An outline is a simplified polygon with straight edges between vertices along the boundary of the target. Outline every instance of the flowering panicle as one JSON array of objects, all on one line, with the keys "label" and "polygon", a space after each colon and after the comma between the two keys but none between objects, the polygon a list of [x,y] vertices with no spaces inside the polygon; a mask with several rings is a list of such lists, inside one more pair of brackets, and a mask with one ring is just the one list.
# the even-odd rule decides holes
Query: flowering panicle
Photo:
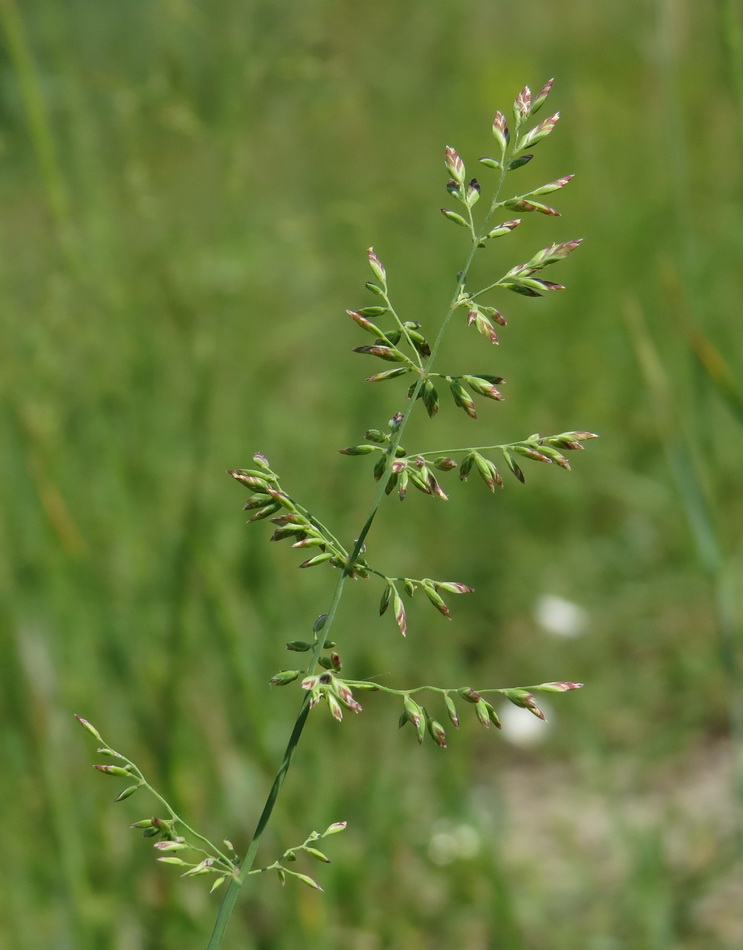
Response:
[{"label": "flowering panicle", "polygon": [[[364,335],[352,352],[379,362],[367,380],[399,395],[398,409],[390,419],[366,429],[362,440],[339,451],[345,456],[369,459],[372,478],[378,483],[375,500],[360,533],[347,542],[286,490],[264,454],[255,452],[250,467],[229,470],[228,474],[249,493],[244,505],[249,524],[265,521],[271,524],[270,542],[286,541],[300,554],[300,569],[326,565],[336,570],[336,589],[327,612],[316,618],[309,639],[291,639],[284,645],[293,658],[292,668],[281,669],[270,678],[270,686],[300,688],[301,709],[248,851],[241,862],[229,840],[219,847],[190,827],[149,784],[138,766],[106,744],[90,721],[77,719],[99,744],[98,754],[111,760],[94,765],[99,773],[123,780],[124,786],[115,800],[120,803],[144,789],[156,798],[161,817],[143,817],[132,825],[154,844],[159,862],[181,868],[184,877],[206,876],[214,889],[227,882],[227,894],[208,950],[218,950],[239,888],[249,876],[272,869],[283,885],[291,876],[316,891],[322,888],[312,877],[288,866],[302,856],[323,864],[330,860],[317,845],[320,840],[346,828],[338,821],[321,834],[314,832],[267,867],[253,868],[256,851],[311,709],[324,705],[338,722],[363,708],[357,697],[362,692],[389,694],[402,704],[399,726],[410,724],[419,744],[426,739],[444,749],[449,739],[438,717],[456,729],[469,707],[483,727],[501,727],[492,699],[514,704],[544,720],[534,693],[575,691],[582,684],[565,680],[528,687],[415,686],[401,689],[367,679],[349,679],[335,641],[328,638],[348,578],[381,583],[379,615],[389,612],[402,636],[410,629],[404,600],[417,594],[445,619],[451,620],[450,595],[475,592],[464,582],[387,573],[372,564],[365,542],[385,496],[395,493],[400,500],[422,495],[442,502],[473,474],[493,495],[510,474],[523,484],[528,461],[570,469],[568,455],[597,437],[590,431],[572,430],[550,435],[535,434],[514,441],[478,440],[487,444],[411,448],[405,430],[412,413],[423,412],[433,421],[453,408],[473,422],[492,426],[494,407],[502,402],[505,380],[477,357],[456,373],[439,365],[444,335],[451,326],[459,329],[484,354],[479,338],[495,346],[508,323],[503,302],[510,293],[537,299],[565,286],[544,277],[545,269],[564,260],[581,246],[581,238],[552,242],[525,261],[496,268],[486,264],[491,277],[478,281],[472,276],[479,262],[508,245],[502,240],[539,214],[555,223],[561,212],[541,199],[561,191],[574,178],[570,173],[530,188],[525,183],[504,194],[506,183],[527,181],[533,168],[534,148],[555,130],[560,113],[533,121],[552,91],[551,79],[535,94],[525,85],[516,96],[508,118],[499,110],[492,121],[495,155],[479,158],[484,182],[468,173],[464,158],[450,145],[444,149],[447,206],[440,211],[465,240],[466,263],[459,273],[441,326],[433,326],[429,313],[399,313],[393,300],[388,272],[374,248],[366,250],[371,279],[364,284],[373,301],[345,312]],[[356,623],[354,635],[364,635],[363,625]],[[420,701],[426,691],[430,709]]]}]

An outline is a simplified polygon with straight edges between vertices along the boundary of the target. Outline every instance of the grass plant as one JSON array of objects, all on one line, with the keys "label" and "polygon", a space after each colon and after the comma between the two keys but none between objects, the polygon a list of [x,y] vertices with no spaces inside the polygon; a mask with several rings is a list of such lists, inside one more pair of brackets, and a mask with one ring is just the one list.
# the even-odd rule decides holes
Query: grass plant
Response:
[{"label": "grass plant", "polygon": [[382,585],[379,615],[390,610],[403,637],[409,632],[403,593],[411,598],[419,589],[434,609],[449,621],[452,615],[443,595],[474,593],[474,589],[463,582],[391,575],[370,564],[366,544],[385,497],[395,493],[402,502],[413,489],[432,500],[449,500],[436,475],[457,470],[461,483],[475,473],[492,494],[505,483],[492,457],[496,454],[516,481],[524,484],[523,459],[571,469],[565,452],[583,450],[583,442],[597,437],[588,431],[567,431],[548,436],[538,433],[514,442],[406,451],[401,441],[419,404],[433,420],[440,410],[440,390],[447,390],[454,406],[472,420],[479,418],[474,397],[500,403],[503,378],[495,374],[442,372],[438,367],[447,353],[444,342],[455,321],[475,329],[489,347],[500,343],[495,328],[508,325],[503,313],[482,299],[500,291],[536,299],[565,287],[544,277],[544,269],[564,259],[580,246],[580,239],[551,244],[507,269],[502,265],[475,268],[476,258],[521,225],[522,219],[511,214],[561,216],[541,199],[563,189],[574,176],[568,175],[535,187],[512,184],[516,194],[501,196],[513,173],[531,163],[534,148],[552,133],[560,117],[557,112],[535,122],[534,117],[549,97],[554,80],[549,80],[535,96],[526,85],[513,101],[513,120],[497,111],[492,127],[496,155],[478,160],[495,179],[482,216],[475,215],[482,189],[479,180],[468,177],[463,159],[453,148],[446,146],[447,191],[460,210],[441,209],[445,219],[466,232],[469,251],[456,277],[453,295],[430,344],[421,322],[398,314],[385,268],[372,247],[367,257],[373,279],[365,284],[375,303],[346,312],[374,342],[356,347],[354,352],[396,365],[369,376],[368,384],[404,380],[407,407],[396,412],[387,424],[366,430],[362,443],[340,450],[345,456],[374,457],[373,475],[378,484],[371,506],[353,542],[346,545],[311,511],[287,492],[263,453],[253,455],[254,468],[232,470],[227,473],[252,492],[243,508],[251,512],[249,523],[269,519],[275,526],[270,541],[290,540],[305,558],[299,568],[332,567],[339,573],[329,607],[312,625],[314,640],[292,640],[285,646],[291,653],[308,655],[299,669],[282,669],[271,678],[271,686],[286,686],[299,680],[304,696],[279,767],[244,857],[240,859],[230,841],[219,847],[191,827],[147,780],[137,764],[105,743],[95,726],[79,716],[78,720],[101,744],[97,752],[116,761],[94,765],[97,771],[129,782],[115,800],[125,801],[142,789],[149,791],[165,811],[164,815],[140,819],[131,826],[155,841],[159,862],[184,869],[183,877],[206,875],[213,879],[211,891],[226,883],[226,893],[209,942],[209,950],[220,950],[240,889],[251,875],[275,870],[283,885],[290,877],[321,891],[314,878],[287,866],[303,854],[327,864],[330,859],[315,846],[321,839],[345,828],[345,821],[332,823],[324,833],[311,832],[302,845],[284,851],[283,856],[260,868],[254,867],[259,847],[267,828],[312,708],[327,704],[334,719],[342,721],[345,711],[363,711],[354,693],[371,692],[397,698],[401,703],[400,727],[411,723],[420,745],[427,736],[439,747],[447,747],[446,729],[421,701],[426,693],[442,707],[455,729],[460,725],[458,704],[472,707],[481,725],[501,727],[498,715],[489,698],[501,697],[545,720],[533,693],[560,693],[581,687],[580,682],[558,681],[526,687],[478,687],[462,684],[392,687],[371,679],[347,679],[335,640],[336,616],[348,581],[377,579]]},{"label": "grass plant", "polygon": [[[567,120],[513,180],[580,171],[556,204],[587,246],[558,266],[572,288],[537,300],[511,294],[500,348],[461,324],[447,336],[441,372],[502,374],[504,401],[474,398],[480,421],[473,424],[439,382],[441,409],[432,423],[418,404],[402,445],[456,447],[497,421],[497,443],[586,425],[605,436],[598,452],[582,453],[576,476],[517,459],[529,481],[523,490],[494,453],[507,488],[493,499],[474,469],[467,483],[434,469],[447,503],[411,490],[403,505],[390,497],[369,538],[369,564],[389,575],[454,579],[477,592],[443,596],[455,618],[448,624],[419,589],[405,604],[410,634],[396,637],[391,607],[379,622],[381,577],[349,582],[335,622],[346,677],[389,685],[537,683],[576,679],[591,685],[545,707],[548,725],[499,697],[500,741],[474,720],[453,731],[440,698],[415,694],[448,732],[446,753],[427,737],[418,749],[411,724],[396,730],[401,698],[351,690],[365,710],[338,723],[326,708],[314,708],[258,853],[257,868],[343,817],[349,828],[323,845],[331,865],[300,856],[290,867],[315,874],[325,893],[252,877],[240,891],[227,942],[252,950],[374,950],[403,945],[413,950],[536,950],[549,932],[551,950],[740,948],[740,874],[728,859],[740,814],[731,776],[730,681],[721,664],[712,591],[657,432],[655,408],[623,318],[626,303],[641,314],[672,390],[673,436],[689,449],[734,596],[741,565],[740,427],[690,353],[684,314],[723,357],[734,382],[741,377],[737,282],[743,241],[740,213],[739,8],[677,0],[606,5],[428,0],[355,5],[186,0],[100,4],[93,0],[0,2],[0,326],[1,491],[0,544],[0,746],[6,880],[0,892],[0,945],[26,950],[169,950],[208,943],[216,907],[202,876],[180,880],[127,825],[149,814],[144,789],[112,808],[100,800],[127,787],[126,780],[80,781],[89,759],[71,710],[90,717],[190,825],[219,846],[225,832],[244,851],[293,726],[300,684],[265,689],[279,666],[302,667],[308,654],[278,654],[291,639],[314,640],[307,621],[328,609],[332,568],[296,569],[298,548],[266,542],[267,521],[245,530],[224,474],[262,447],[285,488],[347,544],[368,514],[373,458],[335,455],[405,406],[403,380],[361,385],[358,372],[399,365],[343,352],[372,341],[344,311],[377,301],[357,293],[364,249],[374,243],[389,273],[396,310],[432,329],[451,294],[467,231],[443,219],[438,207],[461,211],[455,199],[433,200],[441,185],[440,145],[451,137],[463,157],[481,155],[483,123],[524,76],[560,76],[553,100]],[[558,218],[534,213],[501,242],[514,263],[560,237]],[[506,711],[537,726],[535,746],[513,728]],[[37,115],[42,114],[51,166],[42,169]],[[555,624],[555,604],[581,622]]]}]

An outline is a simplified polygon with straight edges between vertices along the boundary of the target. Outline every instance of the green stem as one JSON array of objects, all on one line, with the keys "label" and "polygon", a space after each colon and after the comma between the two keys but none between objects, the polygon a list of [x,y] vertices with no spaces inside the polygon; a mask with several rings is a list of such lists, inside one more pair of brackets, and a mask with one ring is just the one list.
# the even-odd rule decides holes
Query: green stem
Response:
[{"label": "green stem", "polygon": [[[410,403],[386,448],[388,464],[385,472],[380,479],[376,495],[367,518],[337,583],[324,625],[317,638],[307,670],[308,675],[313,673],[333,624],[346,582],[361,551],[384,497],[390,472],[389,465],[394,458],[428,372],[432,366],[459,300],[480,240],[474,242],[463,268],[459,275],[454,293],[428,359],[410,397]],[[290,736],[282,761],[268,795],[238,876],[230,881],[216,920],[207,950],[220,950],[241,887],[252,868],[262,836],[269,821],[309,714],[309,693],[304,699]],[[482,224],[481,235],[485,235],[498,203],[497,199],[505,179],[506,165],[504,161],[491,206]]]},{"label": "green stem", "polygon": [[51,213],[58,230],[58,237],[65,243],[68,233],[70,217],[70,202],[58,158],[56,145],[43,95],[38,70],[26,34],[22,17],[15,0],[0,0],[0,23],[5,33],[9,55],[15,71],[29,131]]},{"label": "green stem", "polygon": [[520,440],[515,442],[497,445],[464,447],[448,449],[427,450],[420,452],[411,452],[411,457],[415,457],[419,456],[424,457],[430,456],[449,455],[474,452],[494,451],[498,450],[501,451],[523,445],[528,446],[533,445],[527,440]]},{"label": "green stem", "polygon": [[234,863],[218,848],[207,838],[196,831],[181,818],[163,796],[148,782],[140,769],[128,758],[110,747],[106,747],[128,766],[133,778],[137,778],[143,787],[147,789],[160,803],[167,810],[169,820],[176,822],[193,838],[205,844],[209,850],[196,847],[192,848],[211,857],[217,856],[227,865],[228,869],[234,869]]},{"label": "green stem", "polygon": [[337,549],[337,552],[345,562],[348,558],[348,553],[343,545],[325,525],[307,509],[281,488],[277,480],[276,486],[289,500],[295,507],[298,513],[305,517],[313,527],[317,528],[324,537]]},{"label": "green stem", "polygon": [[739,149],[743,154],[743,28],[740,21],[740,10],[735,0],[717,0],[719,29],[724,56],[724,62],[728,87],[733,100],[736,114],[735,119],[735,129],[738,141]]},{"label": "green stem", "polygon": [[505,275],[504,275],[496,281],[477,291],[473,293],[469,294],[469,299],[474,300],[477,298],[501,285]]},{"label": "green stem", "polygon": [[[440,687],[429,685],[403,689],[397,689],[374,682],[375,692],[382,692],[393,695],[402,696],[428,691],[443,694],[454,693],[470,688],[469,686],[455,687]],[[498,693],[502,694],[514,689],[530,691],[538,688],[533,686],[525,687],[489,688],[480,689],[475,687],[475,693],[482,694]],[[344,680],[343,683],[350,688],[364,689],[372,681],[366,680]]]},{"label": "green stem", "polygon": [[423,366],[423,362],[419,353],[415,346],[408,329],[401,320],[393,306],[385,289],[385,293],[383,298],[391,314],[398,326],[415,357],[416,363],[410,362],[412,367],[420,372]]}]

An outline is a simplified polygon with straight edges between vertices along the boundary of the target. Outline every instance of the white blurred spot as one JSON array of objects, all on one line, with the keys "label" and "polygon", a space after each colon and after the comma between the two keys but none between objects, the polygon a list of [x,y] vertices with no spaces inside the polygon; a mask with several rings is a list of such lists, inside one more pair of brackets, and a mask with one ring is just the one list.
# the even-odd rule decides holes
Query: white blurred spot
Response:
[{"label": "white blurred spot", "polygon": [[466,824],[453,825],[448,822],[441,822],[436,825],[427,849],[432,862],[440,866],[447,865],[458,859],[471,859],[478,854],[481,844],[480,837],[476,829]]},{"label": "white blurred spot", "polygon": [[504,703],[498,711],[501,723],[503,737],[514,745],[522,747],[530,747],[545,741],[551,732],[553,715],[552,708],[544,700],[541,694],[536,694],[536,700],[539,706],[550,721],[545,722],[526,709],[519,707],[508,702]]},{"label": "white blurred spot", "polygon": [[569,638],[581,636],[586,630],[588,619],[588,612],[581,606],[565,599],[554,595],[543,595],[537,602],[534,609],[534,616],[538,624],[547,632],[554,635]]}]

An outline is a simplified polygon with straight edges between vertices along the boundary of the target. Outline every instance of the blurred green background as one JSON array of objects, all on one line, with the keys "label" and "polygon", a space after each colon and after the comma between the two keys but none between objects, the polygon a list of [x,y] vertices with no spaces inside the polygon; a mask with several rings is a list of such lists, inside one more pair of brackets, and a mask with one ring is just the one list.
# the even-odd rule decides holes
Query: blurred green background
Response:
[{"label": "blurred green background", "polygon": [[[490,122],[522,86],[557,76],[551,103],[564,117],[513,187],[578,174],[555,201],[565,217],[531,219],[487,253],[496,275],[552,241],[585,236],[585,246],[551,275],[569,289],[541,300],[498,298],[510,321],[498,350],[460,325],[450,338],[446,368],[505,375],[507,402],[483,406],[478,425],[447,404],[434,424],[420,417],[405,442],[423,447],[504,441],[577,428],[601,433],[567,472],[527,462],[525,487],[511,480],[493,497],[478,483],[454,484],[447,506],[420,495],[388,503],[369,541],[369,558],[389,572],[472,582],[478,594],[454,599],[451,625],[414,600],[407,642],[376,610],[379,588],[352,584],[334,632],[351,678],[383,674],[390,685],[513,685],[557,679],[584,680],[588,688],[550,702],[551,722],[536,738],[518,720],[504,736],[482,729],[470,713],[445,752],[397,727],[398,707],[368,694],[363,714],[337,725],[323,708],[314,712],[263,847],[265,861],[331,821],[348,819],[349,830],[328,844],[334,864],[317,872],[326,894],[261,878],[244,889],[226,946],[251,949],[614,950],[738,948],[743,942],[740,795],[735,791],[741,715],[736,666],[742,548],[740,342],[742,67],[740,7],[732,1],[630,0],[622,4],[567,2],[251,0],[1,0],[0,85],[3,503],[0,533],[3,885],[0,889],[0,946],[22,950],[160,950],[205,947],[219,902],[199,880],[182,882],[127,825],[156,811],[143,794],[113,806],[119,784],[91,772],[92,744],[71,717],[81,713],[141,766],[201,830],[245,848],[300,703],[297,688],[269,690],[269,676],[290,664],[283,642],[304,637],[328,603],[336,575],[326,568],[297,572],[295,552],[269,544],[266,525],[244,526],[243,493],[223,474],[263,450],[291,490],[347,540],[357,535],[374,492],[368,461],[335,454],[400,408],[404,384],[364,385],[374,363],[349,351],[365,341],[343,310],[368,303],[366,249],[372,243],[386,265],[400,312],[434,332],[467,252],[465,233],[443,220],[443,144],[453,144],[469,163],[493,150]],[[567,608],[566,636],[553,632]]]}]

